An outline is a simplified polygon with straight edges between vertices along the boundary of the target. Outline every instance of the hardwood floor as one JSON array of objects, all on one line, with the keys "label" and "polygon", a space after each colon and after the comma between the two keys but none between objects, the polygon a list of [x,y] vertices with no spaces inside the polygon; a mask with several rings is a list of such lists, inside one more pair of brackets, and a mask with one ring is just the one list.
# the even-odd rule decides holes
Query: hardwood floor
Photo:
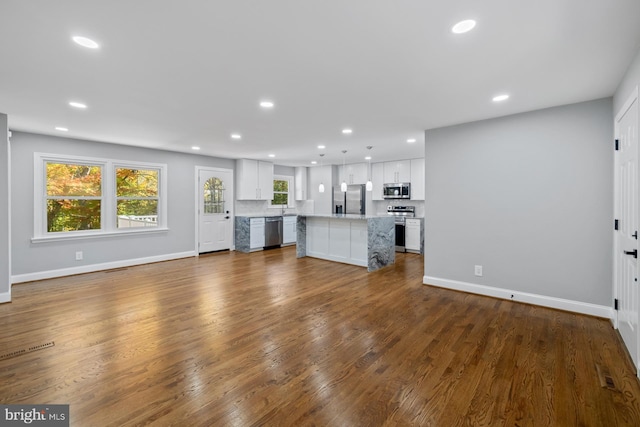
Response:
[{"label": "hardwood floor", "polygon": [[[419,426],[578,426],[640,426],[640,386],[617,335],[607,320],[441,289],[422,284],[422,256],[399,253],[396,265],[368,274],[364,268],[307,258],[296,259],[294,247],[249,254],[224,253],[13,286],[13,303],[0,305],[0,404],[70,403],[71,426],[124,426],[145,424],[187,426],[317,425],[342,426],[414,425]],[[601,386],[597,366],[614,381],[611,388]],[[56,345],[32,351],[27,349],[50,342]]]}]

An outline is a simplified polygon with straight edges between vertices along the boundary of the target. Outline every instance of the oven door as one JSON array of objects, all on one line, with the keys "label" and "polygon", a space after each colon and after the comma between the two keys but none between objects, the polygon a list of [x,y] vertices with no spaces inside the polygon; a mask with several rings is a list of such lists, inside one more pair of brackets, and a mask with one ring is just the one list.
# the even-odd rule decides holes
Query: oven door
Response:
[{"label": "oven door", "polygon": [[395,226],[395,233],[396,237],[395,240],[395,248],[396,252],[406,252],[405,245],[405,223],[403,220],[402,222],[396,221]]}]

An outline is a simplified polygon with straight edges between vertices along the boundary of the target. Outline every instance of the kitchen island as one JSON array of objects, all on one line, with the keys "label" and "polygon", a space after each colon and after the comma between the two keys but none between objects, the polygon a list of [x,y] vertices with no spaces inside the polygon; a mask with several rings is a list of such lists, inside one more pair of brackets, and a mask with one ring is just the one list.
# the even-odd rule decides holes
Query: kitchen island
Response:
[{"label": "kitchen island", "polygon": [[310,214],[297,216],[297,258],[308,256],[366,267],[369,272],[377,270],[395,262],[395,221],[393,217],[385,216],[375,216],[348,214]]}]

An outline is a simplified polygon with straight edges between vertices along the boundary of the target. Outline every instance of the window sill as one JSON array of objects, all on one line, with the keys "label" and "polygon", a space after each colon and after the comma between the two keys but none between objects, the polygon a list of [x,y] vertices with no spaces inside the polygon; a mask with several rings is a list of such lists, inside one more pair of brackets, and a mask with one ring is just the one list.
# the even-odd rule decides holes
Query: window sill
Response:
[{"label": "window sill", "polygon": [[150,234],[165,233],[169,231],[169,228],[164,227],[162,228],[144,229],[121,231],[123,230],[114,231],[89,233],[75,234],[54,235],[40,236],[31,238],[31,243],[40,243],[64,241],[87,239],[104,238],[128,236],[144,234]]}]

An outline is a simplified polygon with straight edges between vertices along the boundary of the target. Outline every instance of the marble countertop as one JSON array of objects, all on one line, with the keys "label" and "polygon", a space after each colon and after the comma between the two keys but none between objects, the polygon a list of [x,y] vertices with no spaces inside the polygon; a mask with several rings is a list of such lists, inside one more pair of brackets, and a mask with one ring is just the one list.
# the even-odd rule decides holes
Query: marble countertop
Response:
[{"label": "marble countertop", "polygon": [[293,213],[285,213],[284,215],[280,214],[258,214],[240,215],[236,215],[236,217],[245,218],[257,218],[278,217],[283,217],[296,216],[299,214]]},{"label": "marble countertop", "polygon": [[349,214],[299,214],[299,216],[308,217],[327,218],[338,219],[357,220],[361,220],[379,218],[394,218],[387,215],[371,215]]}]

